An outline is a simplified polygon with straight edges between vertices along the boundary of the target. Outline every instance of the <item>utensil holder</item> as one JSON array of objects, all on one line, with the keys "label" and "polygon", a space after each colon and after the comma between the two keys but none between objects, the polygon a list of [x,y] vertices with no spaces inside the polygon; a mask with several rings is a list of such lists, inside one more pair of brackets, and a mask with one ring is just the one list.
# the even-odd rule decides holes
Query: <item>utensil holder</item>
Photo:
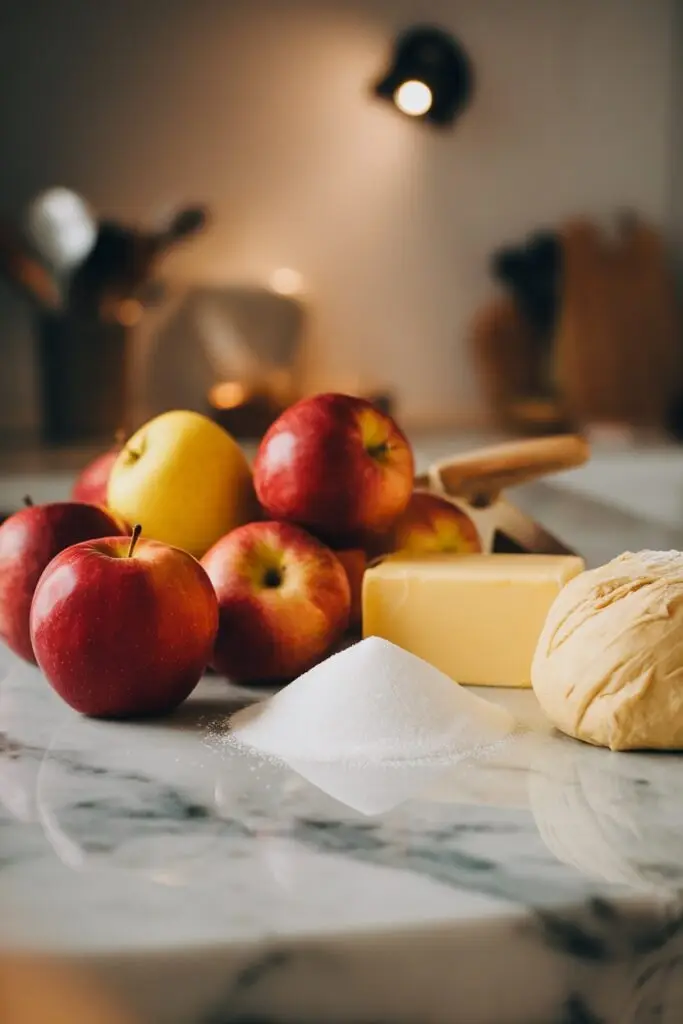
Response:
[{"label": "utensil holder", "polygon": [[43,442],[51,444],[110,440],[125,421],[127,390],[127,359],[129,330],[118,323],[108,323],[67,313],[63,315],[42,315],[37,325]]}]

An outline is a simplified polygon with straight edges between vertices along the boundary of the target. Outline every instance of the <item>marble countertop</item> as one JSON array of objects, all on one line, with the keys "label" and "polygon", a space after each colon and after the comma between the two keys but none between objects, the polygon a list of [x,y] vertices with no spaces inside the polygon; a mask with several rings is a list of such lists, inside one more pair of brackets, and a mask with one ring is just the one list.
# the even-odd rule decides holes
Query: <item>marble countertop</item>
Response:
[{"label": "marble countertop", "polygon": [[[677,1024],[683,1017],[683,809],[680,798],[682,762],[676,755],[613,754],[552,734],[529,691],[488,690],[481,695],[505,704],[526,724],[526,732],[484,761],[436,768],[421,766],[353,771],[329,765],[277,764],[225,744],[225,723],[230,712],[265,693],[231,688],[225,680],[208,676],[183,708],[164,721],[135,724],[96,722],[78,716],[58,700],[38,673],[0,653],[0,952],[53,958],[94,982],[102,999],[121,1004],[127,1023],[184,1024],[319,1022],[422,1024]],[[518,500],[573,543],[588,544],[590,561],[602,560],[626,547],[682,546],[683,535],[541,484],[520,490]]]}]

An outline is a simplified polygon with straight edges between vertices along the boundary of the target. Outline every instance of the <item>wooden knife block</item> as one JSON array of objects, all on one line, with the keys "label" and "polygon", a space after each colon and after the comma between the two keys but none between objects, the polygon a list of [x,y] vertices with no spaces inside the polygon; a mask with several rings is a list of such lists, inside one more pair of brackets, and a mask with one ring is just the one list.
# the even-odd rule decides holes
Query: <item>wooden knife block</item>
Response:
[{"label": "wooden knife block", "polygon": [[470,337],[470,349],[486,400],[496,422],[505,429],[526,434],[563,433],[572,428],[571,419],[543,380],[542,357],[543,343],[511,297],[501,295],[481,308],[473,321]]},{"label": "wooden knife block", "polygon": [[528,433],[555,433],[601,423],[653,429],[663,428],[673,399],[683,390],[683,334],[673,278],[660,234],[633,215],[622,218],[616,238],[608,238],[595,223],[584,219],[568,221],[561,230],[563,264],[559,311],[554,335],[544,346],[511,297],[496,298],[480,310],[471,326],[470,347],[488,405],[496,421],[505,428]]}]

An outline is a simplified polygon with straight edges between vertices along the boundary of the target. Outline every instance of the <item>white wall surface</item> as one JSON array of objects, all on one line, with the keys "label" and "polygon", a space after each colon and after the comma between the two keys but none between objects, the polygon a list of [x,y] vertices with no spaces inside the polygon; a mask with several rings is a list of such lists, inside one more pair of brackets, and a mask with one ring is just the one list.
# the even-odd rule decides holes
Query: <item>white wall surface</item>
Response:
[{"label": "white wall surface", "polygon": [[[186,279],[263,280],[278,266],[294,266],[306,278],[313,313],[307,347],[307,377],[310,388],[395,385],[407,420],[466,420],[481,411],[465,349],[465,327],[475,307],[491,290],[485,260],[495,245],[574,212],[603,213],[628,203],[662,223],[671,197],[670,161],[673,89],[671,42],[674,0],[222,0],[15,0],[0,7],[0,209],[18,212],[35,190],[59,182],[81,190],[104,214],[146,219],[170,204],[194,198],[210,202],[217,216],[213,231],[169,264],[169,272]],[[429,19],[456,32],[470,52],[479,81],[475,101],[453,132],[440,133],[406,120],[368,95],[368,83],[380,72],[393,34],[404,26]],[[0,429],[36,423],[30,337],[23,309],[5,293],[0,295]]]}]

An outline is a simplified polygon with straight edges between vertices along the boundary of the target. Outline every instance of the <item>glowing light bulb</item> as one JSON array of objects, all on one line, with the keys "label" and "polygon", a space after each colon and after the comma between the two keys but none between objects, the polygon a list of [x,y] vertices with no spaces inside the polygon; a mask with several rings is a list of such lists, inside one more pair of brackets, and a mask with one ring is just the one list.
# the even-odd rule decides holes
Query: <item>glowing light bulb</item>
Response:
[{"label": "glowing light bulb", "polygon": [[423,115],[428,112],[432,105],[433,96],[430,88],[423,82],[416,80],[410,80],[403,83],[394,93],[394,101],[398,109],[404,114],[415,117]]},{"label": "glowing light bulb", "polygon": [[269,283],[272,289],[277,293],[284,296],[294,296],[300,294],[303,290],[303,280],[302,276],[298,271],[288,268],[279,268],[272,272]]}]

